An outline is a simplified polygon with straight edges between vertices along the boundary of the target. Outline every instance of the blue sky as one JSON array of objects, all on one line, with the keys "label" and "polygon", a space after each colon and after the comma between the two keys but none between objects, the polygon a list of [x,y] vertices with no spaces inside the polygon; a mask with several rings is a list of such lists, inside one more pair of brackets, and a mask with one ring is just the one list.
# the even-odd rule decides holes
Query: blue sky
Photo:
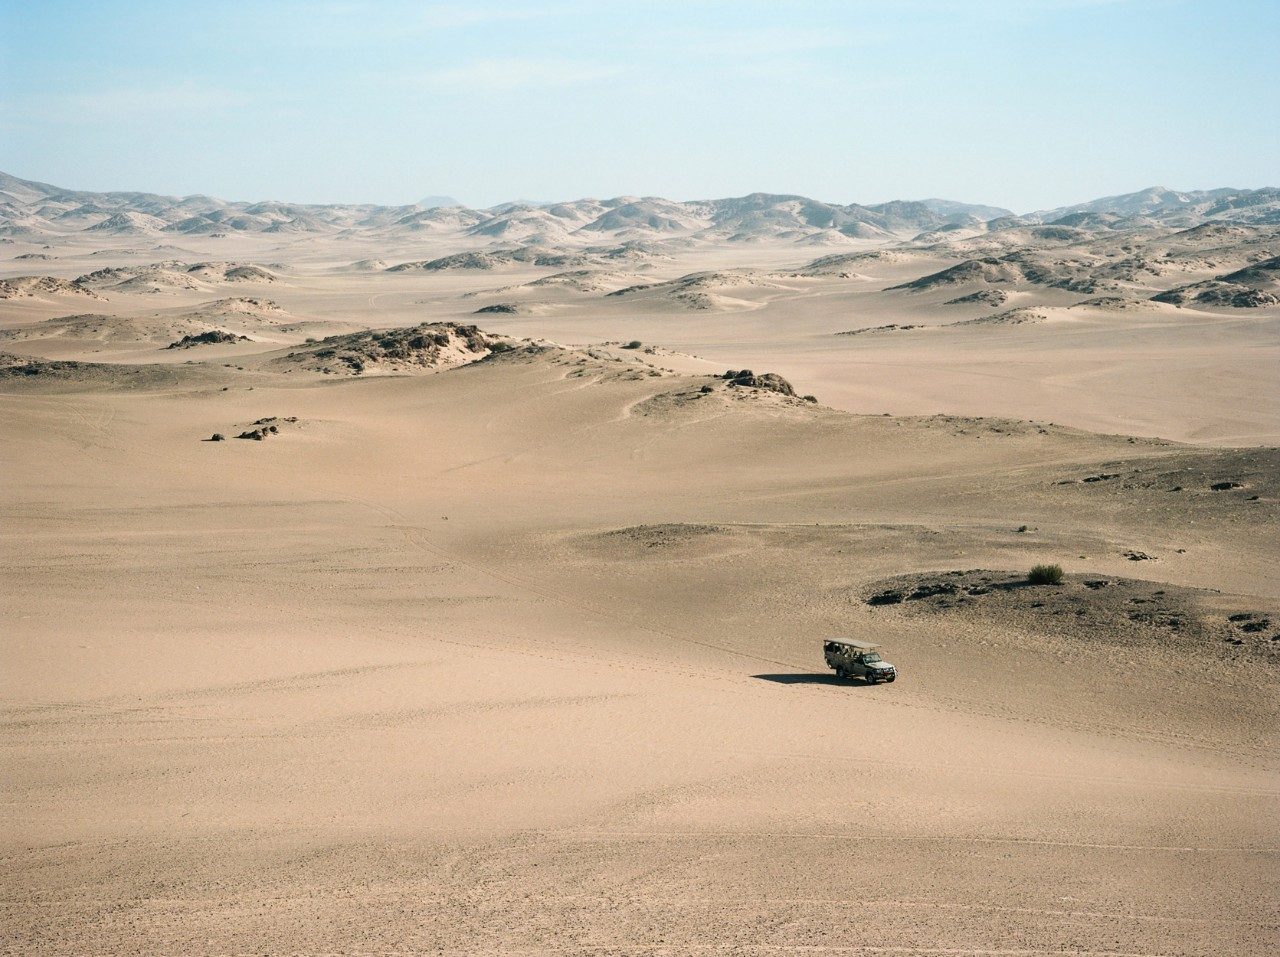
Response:
[{"label": "blue sky", "polygon": [[203,2],[0,0],[0,168],[15,175],[81,188],[212,194],[234,199],[406,203],[430,194],[450,194],[470,204],[636,194],[691,200],[761,191],[799,193],[841,203],[938,196],[1031,210],[1159,184],[1179,188],[1280,185],[1280,3],[1275,0],[794,0],[705,0],[605,2]]}]

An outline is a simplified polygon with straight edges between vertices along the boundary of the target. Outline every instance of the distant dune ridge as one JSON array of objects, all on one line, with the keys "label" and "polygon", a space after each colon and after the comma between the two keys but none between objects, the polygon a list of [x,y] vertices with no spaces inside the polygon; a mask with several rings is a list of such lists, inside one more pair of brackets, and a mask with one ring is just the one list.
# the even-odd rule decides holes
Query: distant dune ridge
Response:
[{"label": "distant dune ridge", "polygon": [[931,232],[987,231],[1016,224],[1125,227],[1140,224],[1186,226],[1217,219],[1258,224],[1280,223],[1280,189],[1177,191],[1157,188],[1019,216],[998,207],[939,199],[839,205],[799,196],[756,193],[741,197],[681,202],[655,197],[618,197],[604,200],[584,199],[550,204],[507,203],[485,209],[468,209],[445,196],[432,196],[409,206],[230,202],[206,196],[170,197],[138,192],[95,192],[67,189],[0,173],[0,235],[33,237],[89,230],[120,235],[247,233],[331,234],[350,230],[384,237],[417,231],[457,231],[467,235],[523,244],[597,243],[603,235],[623,239],[681,236],[716,242],[744,242],[768,238],[785,240],[907,238]]},{"label": "distant dune ridge", "polygon": [[838,205],[797,196],[757,194],[731,199],[679,202],[656,197],[620,197],[603,200],[586,199],[550,204],[505,203],[483,210],[466,209],[447,197],[432,197],[412,206],[322,205],[275,202],[229,202],[205,196],[173,197],[127,192],[98,193],[65,189],[0,173],[0,229],[30,235],[86,230],[118,234],[330,233],[348,229],[382,235],[419,230],[457,230],[470,235],[520,243],[599,242],[602,236],[625,238],[695,236],[722,241],[739,241],[766,236],[799,239],[827,232],[863,238],[906,236],[952,224],[1012,215],[1000,208],[939,200],[862,205]]},{"label": "distant dune ridge", "polygon": [[1255,190],[1240,190],[1225,188],[1202,191],[1179,192],[1160,187],[1153,187],[1133,193],[1101,198],[1080,204],[1029,214],[1027,218],[1043,222],[1084,222],[1089,217],[1114,217],[1114,222],[1140,218],[1171,226],[1190,226],[1202,220],[1228,219],[1259,224],[1280,222],[1276,212],[1280,209],[1280,188],[1268,187]]}]

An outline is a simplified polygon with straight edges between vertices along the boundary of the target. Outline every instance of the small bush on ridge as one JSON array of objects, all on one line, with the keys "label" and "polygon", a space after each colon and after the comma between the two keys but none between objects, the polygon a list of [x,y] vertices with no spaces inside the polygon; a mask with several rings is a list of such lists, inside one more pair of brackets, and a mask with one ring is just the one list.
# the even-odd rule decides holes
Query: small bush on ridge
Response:
[{"label": "small bush on ridge", "polygon": [[1064,572],[1061,566],[1056,564],[1041,564],[1033,567],[1028,574],[1027,581],[1031,584],[1045,584],[1054,585],[1059,584],[1063,581]]}]

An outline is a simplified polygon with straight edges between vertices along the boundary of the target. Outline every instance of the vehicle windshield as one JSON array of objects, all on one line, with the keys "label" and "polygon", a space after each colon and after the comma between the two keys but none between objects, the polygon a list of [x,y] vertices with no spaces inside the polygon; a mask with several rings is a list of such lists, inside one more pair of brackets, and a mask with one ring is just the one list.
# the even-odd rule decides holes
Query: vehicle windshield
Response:
[{"label": "vehicle windshield", "polygon": [[862,660],[866,663],[875,663],[883,661],[881,657],[878,653],[873,652],[864,654]]}]

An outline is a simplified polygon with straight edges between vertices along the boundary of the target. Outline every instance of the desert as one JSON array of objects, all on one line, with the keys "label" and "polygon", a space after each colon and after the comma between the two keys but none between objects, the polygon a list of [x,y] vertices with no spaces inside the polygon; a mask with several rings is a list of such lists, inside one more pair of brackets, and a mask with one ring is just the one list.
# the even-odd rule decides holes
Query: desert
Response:
[{"label": "desert", "polygon": [[640,3],[227,0],[213,5],[104,0],[0,5],[0,956],[25,957],[1261,957],[1280,952],[1280,144],[1265,107],[1280,95],[1280,17],[1266,0],[951,0]]},{"label": "desert", "polygon": [[[10,953],[648,953],[818,951],[885,953],[1266,953],[1276,940],[1276,708],[1280,659],[1275,271],[1280,194],[1267,189],[1220,199],[1153,191],[1139,216],[1127,196],[1033,217],[903,210],[831,237],[844,214],[787,196],[689,204],[629,198],[510,210],[241,209],[229,202],[193,215],[188,200],[91,195],[6,177],[2,342],[7,810],[5,939]],[[820,641],[834,636],[880,643],[902,680],[867,688],[824,669]],[[1043,560],[1066,569],[1056,585],[1028,585],[1025,570]]]}]

